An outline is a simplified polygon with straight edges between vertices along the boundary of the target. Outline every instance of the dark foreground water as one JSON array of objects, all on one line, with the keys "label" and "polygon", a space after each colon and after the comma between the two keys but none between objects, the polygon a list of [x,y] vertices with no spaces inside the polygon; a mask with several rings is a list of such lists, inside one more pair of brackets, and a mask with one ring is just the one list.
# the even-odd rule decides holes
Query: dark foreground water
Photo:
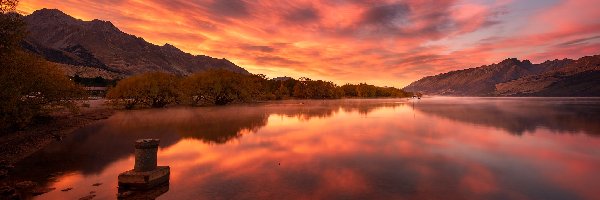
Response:
[{"label": "dark foreground water", "polygon": [[[18,164],[15,173],[23,179],[35,180],[57,189],[36,197],[42,199],[77,199],[94,192],[96,199],[116,199],[118,174],[133,167],[133,141],[140,138],[160,138],[159,165],[169,165],[171,169],[170,184],[157,199],[569,199],[600,199],[600,99],[580,98],[426,98],[419,101],[409,101],[405,99],[313,101],[287,101],[252,105],[200,108],[177,108],[120,112],[108,119],[80,129],[68,138],[56,143]],[[74,188],[65,192],[60,189]]]}]

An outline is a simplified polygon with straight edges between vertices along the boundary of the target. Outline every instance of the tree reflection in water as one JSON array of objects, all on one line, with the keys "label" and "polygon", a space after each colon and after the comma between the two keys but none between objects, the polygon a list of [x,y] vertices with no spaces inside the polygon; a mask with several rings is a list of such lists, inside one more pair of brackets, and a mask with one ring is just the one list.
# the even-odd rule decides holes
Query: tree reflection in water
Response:
[{"label": "tree reflection in water", "polygon": [[[435,98],[420,100],[413,105],[405,100],[386,99],[378,100],[286,101],[261,104],[195,108],[177,108],[121,112],[104,121],[82,128],[70,137],[41,151],[16,166],[16,176],[25,179],[44,181],[47,175],[57,172],[68,173],[57,183],[45,182],[55,187],[72,186],[72,182],[85,182],[89,179],[114,180],[118,173],[131,167],[131,145],[138,138],[161,138],[160,160],[172,167],[171,188],[163,197],[176,199],[197,196],[220,198],[275,198],[283,196],[302,199],[321,198],[329,199],[368,198],[454,199],[485,198],[510,199],[520,197],[530,197],[535,199],[592,197],[599,194],[589,185],[600,177],[592,172],[600,166],[596,159],[599,154],[592,148],[600,142],[586,137],[598,135],[599,100],[577,100],[521,98]],[[61,197],[64,193],[52,192],[48,197]],[[564,169],[561,174],[553,173],[556,169]]]},{"label": "tree reflection in water", "polygon": [[[244,134],[255,132],[266,124],[270,115],[278,115],[295,117],[301,120],[309,120],[313,118],[325,118],[330,117],[341,109],[347,112],[357,111],[364,115],[378,108],[403,106],[403,104],[375,100],[368,102],[357,100],[349,100],[299,101],[285,101],[271,104],[241,105],[217,107],[185,108],[142,110],[120,112],[106,120],[81,128],[69,137],[38,152],[21,162],[15,172],[16,176],[26,180],[43,180],[49,175],[57,172],[66,173],[73,171],[79,171],[84,174],[95,174],[103,170],[108,164],[131,155],[131,148],[134,141],[140,138],[161,138],[161,148],[167,148],[182,139],[196,139],[208,144],[222,144],[240,137]],[[43,164],[44,168],[35,168],[27,166],[38,166]]]}]

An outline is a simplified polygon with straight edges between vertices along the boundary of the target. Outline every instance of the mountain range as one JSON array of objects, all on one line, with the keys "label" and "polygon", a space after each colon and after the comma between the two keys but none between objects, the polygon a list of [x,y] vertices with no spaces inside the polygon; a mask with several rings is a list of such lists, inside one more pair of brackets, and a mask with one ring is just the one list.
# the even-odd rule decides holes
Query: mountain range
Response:
[{"label": "mountain range", "polygon": [[149,43],[142,38],[122,32],[110,22],[99,20],[85,21],[74,18],[57,9],[42,9],[24,17],[27,27],[28,34],[23,44],[24,48],[53,62],[61,64],[70,75],[93,76],[102,76],[106,78],[118,78],[153,71],[159,71],[181,75],[185,75],[204,70],[219,68],[241,73],[248,73],[246,70],[225,59],[219,59],[201,55],[194,55],[184,52],[172,45],[168,44],[160,46]]},{"label": "mountain range", "polygon": [[[161,46],[150,43],[139,37],[122,32],[110,22],[99,20],[85,21],[74,18],[57,9],[42,9],[24,17],[27,27],[28,34],[22,45],[26,50],[39,55],[52,62],[58,63],[70,76],[93,77],[99,76],[110,79],[117,79],[146,72],[159,71],[181,75],[185,75],[210,69],[224,69],[248,75],[248,71],[225,59],[219,59],[201,55],[193,55],[182,51],[173,45],[167,44]],[[405,87],[406,91],[419,92],[430,95],[465,96],[600,96],[600,55],[582,57],[577,60],[568,59],[547,61],[539,64],[534,64],[527,60],[519,60],[515,58],[509,58],[498,63],[479,67],[453,71],[423,78]]]},{"label": "mountain range", "polygon": [[533,64],[527,60],[522,61],[515,58],[510,58],[496,64],[486,65],[479,67],[453,71],[432,76],[425,77],[406,86],[403,90],[414,92],[420,92],[429,95],[462,96],[600,96],[600,55],[582,57],[577,60],[568,59],[547,61],[539,64]]}]

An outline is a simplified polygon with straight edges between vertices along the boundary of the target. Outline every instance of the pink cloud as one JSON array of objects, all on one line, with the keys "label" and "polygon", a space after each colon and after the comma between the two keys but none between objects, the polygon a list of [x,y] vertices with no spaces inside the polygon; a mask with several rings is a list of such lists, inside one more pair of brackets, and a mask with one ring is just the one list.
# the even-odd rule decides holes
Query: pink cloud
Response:
[{"label": "pink cloud", "polygon": [[[332,80],[339,84],[365,82],[381,85],[402,87],[422,77],[447,71],[497,62],[507,57],[516,57],[538,61],[566,57],[575,58],[599,51],[597,40],[585,41],[569,47],[558,47],[559,44],[600,34],[599,14],[590,6],[593,2],[589,0],[582,1],[566,0],[532,15],[520,15],[515,19],[506,17],[522,11],[508,9],[519,6],[519,2],[503,0],[489,3],[467,0],[349,1],[256,1],[234,0],[168,1],[152,0],[143,2],[130,0],[92,1],[65,0],[61,1],[23,0],[19,9],[29,12],[42,8],[57,8],[77,18],[88,20],[97,18],[110,21],[125,32],[136,35],[156,44],[170,43],[187,52],[229,59],[253,73],[263,73],[270,77],[282,76],[303,77]],[[493,30],[509,27],[518,22],[526,22],[526,26],[503,35],[497,35]],[[482,42],[472,34],[496,39]],[[458,45],[460,37],[471,45]],[[443,44],[437,44],[443,40],[448,41]]]}]

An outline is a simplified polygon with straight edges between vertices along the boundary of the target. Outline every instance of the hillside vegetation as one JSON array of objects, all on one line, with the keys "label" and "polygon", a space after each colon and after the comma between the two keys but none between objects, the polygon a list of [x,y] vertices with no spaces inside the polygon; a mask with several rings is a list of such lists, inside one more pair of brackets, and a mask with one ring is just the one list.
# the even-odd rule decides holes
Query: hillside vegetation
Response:
[{"label": "hillside vegetation", "polygon": [[21,50],[20,43],[25,36],[25,24],[22,17],[12,12],[15,7],[5,7],[3,4],[0,17],[0,48],[0,97],[0,130],[15,129],[19,129],[25,127],[34,119],[38,117],[43,116],[54,110],[64,108],[69,108],[74,112],[76,109],[73,100],[83,97],[83,90],[72,81],[60,70],[58,66],[30,53]]}]

